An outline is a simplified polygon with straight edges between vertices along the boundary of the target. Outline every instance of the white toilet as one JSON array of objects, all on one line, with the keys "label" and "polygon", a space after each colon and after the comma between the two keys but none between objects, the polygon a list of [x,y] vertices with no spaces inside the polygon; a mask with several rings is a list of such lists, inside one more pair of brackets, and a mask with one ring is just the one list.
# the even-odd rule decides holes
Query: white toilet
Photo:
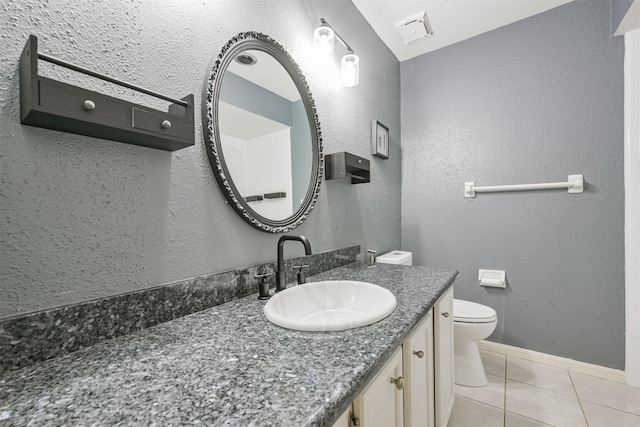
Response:
[{"label": "white toilet", "polygon": [[484,305],[469,301],[453,299],[454,336],[454,382],[460,385],[478,387],[488,384],[488,382],[478,348],[477,342],[490,336],[496,328],[497,322],[497,316],[495,310]]},{"label": "white toilet", "polygon": [[[497,315],[494,309],[480,304],[464,300],[454,299],[453,304],[454,336],[454,380],[457,385],[479,387],[488,384],[488,380],[486,376],[478,348],[477,342],[490,336],[496,328],[497,322]],[[412,253],[405,251],[393,251],[376,257],[376,262],[381,263],[393,264],[412,265]]]}]

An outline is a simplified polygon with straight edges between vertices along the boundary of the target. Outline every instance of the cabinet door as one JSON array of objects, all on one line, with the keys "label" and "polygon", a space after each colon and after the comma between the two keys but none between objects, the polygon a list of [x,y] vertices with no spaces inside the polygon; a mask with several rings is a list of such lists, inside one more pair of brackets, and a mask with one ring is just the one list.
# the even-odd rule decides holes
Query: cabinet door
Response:
[{"label": "cabinet door", "polygon": [[453,359],[454,355],[453,324],[453,289],[451,288],[436,302],[434,314],[434,336],[435,358],[435,395],[436,417],[436,427],[446,427],[453,407],[454,397],[453,385],[454,383],[454,364]]},{"label": "cabinet door", "polygon": [[352,406],[349,406],[338,419],[333,425],[332,427],[350,427],[350,414],[352,411]]},{"label": "cabinet door", "polygon": [[403,411],[403,381],[402,350],[400,347],[391,358],[357,398],[354,402],[354,407],[355,417],[359,419],[361,427],[402,427],[404,422]]},{"label": "cabinet door", "polygon": [[434,427],[435,420],[434,399],[434,366],[433,343],[433,309],[428,313],[409,336],[403,344],[403,355],[405,382],[404,402],[405,406],[405,427]]}]

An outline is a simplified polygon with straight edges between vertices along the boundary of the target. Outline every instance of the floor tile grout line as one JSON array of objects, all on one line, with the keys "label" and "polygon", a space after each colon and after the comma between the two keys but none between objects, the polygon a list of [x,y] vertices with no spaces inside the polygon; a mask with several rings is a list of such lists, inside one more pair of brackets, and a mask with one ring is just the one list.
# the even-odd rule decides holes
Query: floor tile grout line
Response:
[{"label": "floor tile grout line", "polygon": [[[569,395],[564,393],[563,393],[533,384],[525,382],[526,381],[521,381],[514,379],[508,377],[508,356],[506,354],[493,352],[496,354],[501,355],[505,357],[505,366],[504,371],[505,385],[507,380],[509,380],[524,384],[530,385],[534,387],[564,395]],[[525,359],[515,356],[510,356],[516,359],[537,364],[537,363],[554,368],[558,369],[563,370],[569,374],[570,369],[563,368],[559,368],[559,367]],[[506,408],[506,401],[505,403],[505,410]],[[506,391],[505,393],[505,399],[506,397]]]},{"label": "floor tile grout line", "polygon": [[507,412],[517,416],[518,417],[524,418],[546,426],[556,427],[552,425],[545,422],[532,417],[515,412],[509,411],[505,411],[505,425],[506,423],[506,414]]},{"label": "floor tile grout line", "polygon": [[[506,408],[506,398],[507,394],[506,389],[506,377],[505,380],[505,399],[504,420],[504,426],[507,427],[506,424],[506,413],[510,413],[519,417],[534,421],[534,422],[553,427],[551,424],[549,424],[542,420],[534,418],[530,416],[522,414],[517,412],[509,411]],[[525,384],[527,383],[522,383]]]},{"label": "floor tile grout line", "polygon": [[[461,398],[489,408],[495,410],[502,411],[504,412],[502,409],[492,405],[470,398],[466,396],[456,394],[456,398]],[[503,417],[503,427],[505,427],[504,424],[505,423],[504,418],[504,414]]]},{"label": "floor tile grout line", "polygon": [[475,402],[482,404],[489,407],[503,411],[505,409],[489,403],[479,400],[476,399],[462,394],[456,393],[454,393],[455,395],[466,399]]},{"label": "floor tile grout line", "polygon": [[[525,418],[533,421],[547,425],[549,425],[543,421],[517,412],[507,411],[506,408],[506,381],[505,384],[505,409],[497,407],[482,401],[477,400],[473,398],[456,393],[456,396],[479,404],[485,406],[495,409],[503,411],[503,423],[504,427],[506,427],[506,414],[509,413],[513,414],[519,417]],[[596,405],[604,407],[614,411],[619,412],[636,417],[640,418],[640,415],[629,412],[615,408],[610,407],[596,402],[592,402],[585,399],[586,402],[592,403]],[[581,409],[585,418],[585,422],[589,425],[586,416],[582,407],[582,400],[578,398]]]},{"label": "floor tile grout line", "polygon": [[[572,394],[563,393],[533,384],[508,378],[507,379],[507,380],[521,384],[524,384],[533,387],[560,395],[565,396],[572,396]],[[577,398],[577,394],[575,392],[575,388],[574,390],[574,394]]]},{"label": "floor tile grout line", "polygon": [[[530,419],[543,424],[548,425],[545,421],[536,419],[531,417],[514,412],[508,411],[506,403],[507,395],[507,391],[506,386],[507,380],[517,383],[526,385],[535,388],[556,394],[562,396],[570,397],[570,394],[561,393],[547,388],[540,387],[536,385],[520,381],[515,380],[510,378],[507,378],[508,362],[507,356],[505,354],[505,427],[506,427],[506,412],[510,412],[524,418]],[[577,395],[574,385],[572,381],[572,387],[574,391],[574,396],[578,401],[584,419],[587,426],[588,427],[588,423],[586,420],[586,416],[584,413],[580,400]],[[568,371],[570,370],[564,369],[569,377],[571,382],[572,379]]]},{"label": "floor tile grout line", "polygon": [[[589,375],[569,370],[569,374],[572,381],[572,385],[574,385],[574,390],[576,391],[576,395],[581,404],[583,400],[587,402],[607,408],[616,411],[635,416],[640,417],[639,413],[630,412],[627,410],[614,407],[604,403],[598,402],[584,398],[584,399],[580,397],[575,389],[575,385],[573,383],[573,378],[571,373],[576,373],[580,375]],[[590,376],[598,380],[606,381],[610,382],[614,384],[621,384],[614,381],[608,380],[602,378]]]},{"label": "floor tile grout line", "polygon": [[600,406],[611,410],[640,418],[640,414],[634,413],[627,410],[622,409],[614,407],[587,399],[581,399],[579,396],[578,399],[582,405],[582,401],[584,401],[588,403]]},{"label": "floor tile grout line", "polygon": [[[595,379],[618,385],[625,385],[616,381],[585,373],[571,370],[542,362],[534,361],[514,356],[512,357],[529,362],[537,363],[566,371],[569,377],[574,394],[577,399],[586,424],[589,425],[583,406],[583,401],[603,407],[608,409],[635,417],[640,417],[640,414],[634,413],[627,410],[609,406],[608,404],[580,398],[578,395],[575,383],[572,374],[584,375]],[[563,393],[533,384],[508,378],[507,372],[508,370],[508,360],[509,356],[500,352],[484,350],[480,352],[490,353],[504,357],[504,395],[503,422],[506,427],[506,413],[510,412],[518,416],[530,419],[539,422],[543,422],[520,414],[508,411],[506,402],[507,394],[506,382],[509,380],[561,395],[568,396],[572,394]],[[481,401],[462,396],[466,398],[485,405],[498,408],[494,406]],[[497,374],[492,376],[498,377]]]},{"label": "floor tile grout line", "polygon": [[[521,357],[515,355],[511,355],[510,357],[535,364],[544,365],[548,367],[560,369],[577,373],[581,375],[584,375],[598,379],[618,384],[627,385],[626,382],[614,380],[603,376],[594,375],[593,373],[583,372],[578,370],[574,370],[568,367],[564,367],[548,362]],[[480,350],[480,353],[492,353],[498,355],[505,356],[506,358],[507,354],[505,353],[501,353],[497,351],[493,350]],[[599,367],[601,365],[594,365]],[[605,368],[609,369],[609,368],[602,366]]]},{"label": "floor tile grout line", "polygon": [[571,375],[571,371],[567,370],[571,383],[573,389],[575,394],[576,398],[577,399],[587,427],[589,426],[589,422],[583,407],[582,402],[582,401],[578,395],[573,378]]}]

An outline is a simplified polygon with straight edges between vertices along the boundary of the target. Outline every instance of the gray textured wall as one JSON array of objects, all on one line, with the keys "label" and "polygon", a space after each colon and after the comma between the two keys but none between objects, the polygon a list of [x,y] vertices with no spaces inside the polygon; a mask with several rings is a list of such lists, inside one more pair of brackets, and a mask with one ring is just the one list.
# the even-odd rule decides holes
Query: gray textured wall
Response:
[{"label": "gray textured wall", "polygon": [[[414,252],[414,264],[458,268],[461,274],[455,285],[456,297],[476,301],[495,308],[500,322],[490,340],[620,369],[624,368],[623,113],[623,40],[609,37],[609,1],[578,1],[406,62],[401,63],[402,95],[403,177],[402,194],[403,248]],[[463,198],[464,181],[475,181],[477,185],[490,185],[565,181],[568,174],[583,174],[588,184],[585,193],[574,195],[563,191],[481,194],[474,199]],[[509,285],[506,290],[481,288],[477,283],[478,268],[506,269]]]},{"label": "gray textured wall", "polygon": [[[376,118],[389,125],[393,142],[390,161],[372,161],[371,184],[356,186],[334,181],[323,183],[319,201],[307,222],[295,231],[309,237],[315,252],[358,243],[378,251],[400,246],[400,65],[348,0],[302,1],[221,0],[213,2],[170,0],[159,5],[152,1],[17,0],[0,2],[0,106],[0,318],[164,284],[173,281],[275,259],[277,237],[251,228],[227,206],[210,169],[203,143],[200,116],[196,113],[196,145],[174,153],[25,126],[19,124],[19,93],[18,58],[29,33],[39,37],[40,51],[179,98],[193,92],[199,105],[202,83],[209,60],[236,33],[253,29],[270,35],[287,48],[307,75],[321,121],[325,153],[346,150],[363,157],[370,157],[370,121]],[[350,89],[328,84],[314,73],[311,56],[312,32],[321,17],[326,18],[361,56],[360,86]],[[288,256],[303,254],[294,244],[286,249]],[[120,93],[108,85],[100,85],[107,94]]]},{"label": "gray textured wall", "polygon": [[291,101],[244,78],[230,72],[225,74],[223,85],[220,90],[220,100],[237,107],[274,121],[284,124],[290,127],[293,126],[293,107]]}]

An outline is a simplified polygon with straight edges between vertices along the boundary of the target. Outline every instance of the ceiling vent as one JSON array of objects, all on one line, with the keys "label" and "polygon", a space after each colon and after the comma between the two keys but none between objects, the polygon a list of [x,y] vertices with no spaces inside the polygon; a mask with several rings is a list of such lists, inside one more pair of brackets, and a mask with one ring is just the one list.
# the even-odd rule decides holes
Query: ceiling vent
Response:
[{"label": "ceiling vent", "polygon": [[408,44],[425,37],[432,35],[433,31],[427,16],[426,12],[422,13],[407,19],[395,26],[401,35],[405,44]]}]

